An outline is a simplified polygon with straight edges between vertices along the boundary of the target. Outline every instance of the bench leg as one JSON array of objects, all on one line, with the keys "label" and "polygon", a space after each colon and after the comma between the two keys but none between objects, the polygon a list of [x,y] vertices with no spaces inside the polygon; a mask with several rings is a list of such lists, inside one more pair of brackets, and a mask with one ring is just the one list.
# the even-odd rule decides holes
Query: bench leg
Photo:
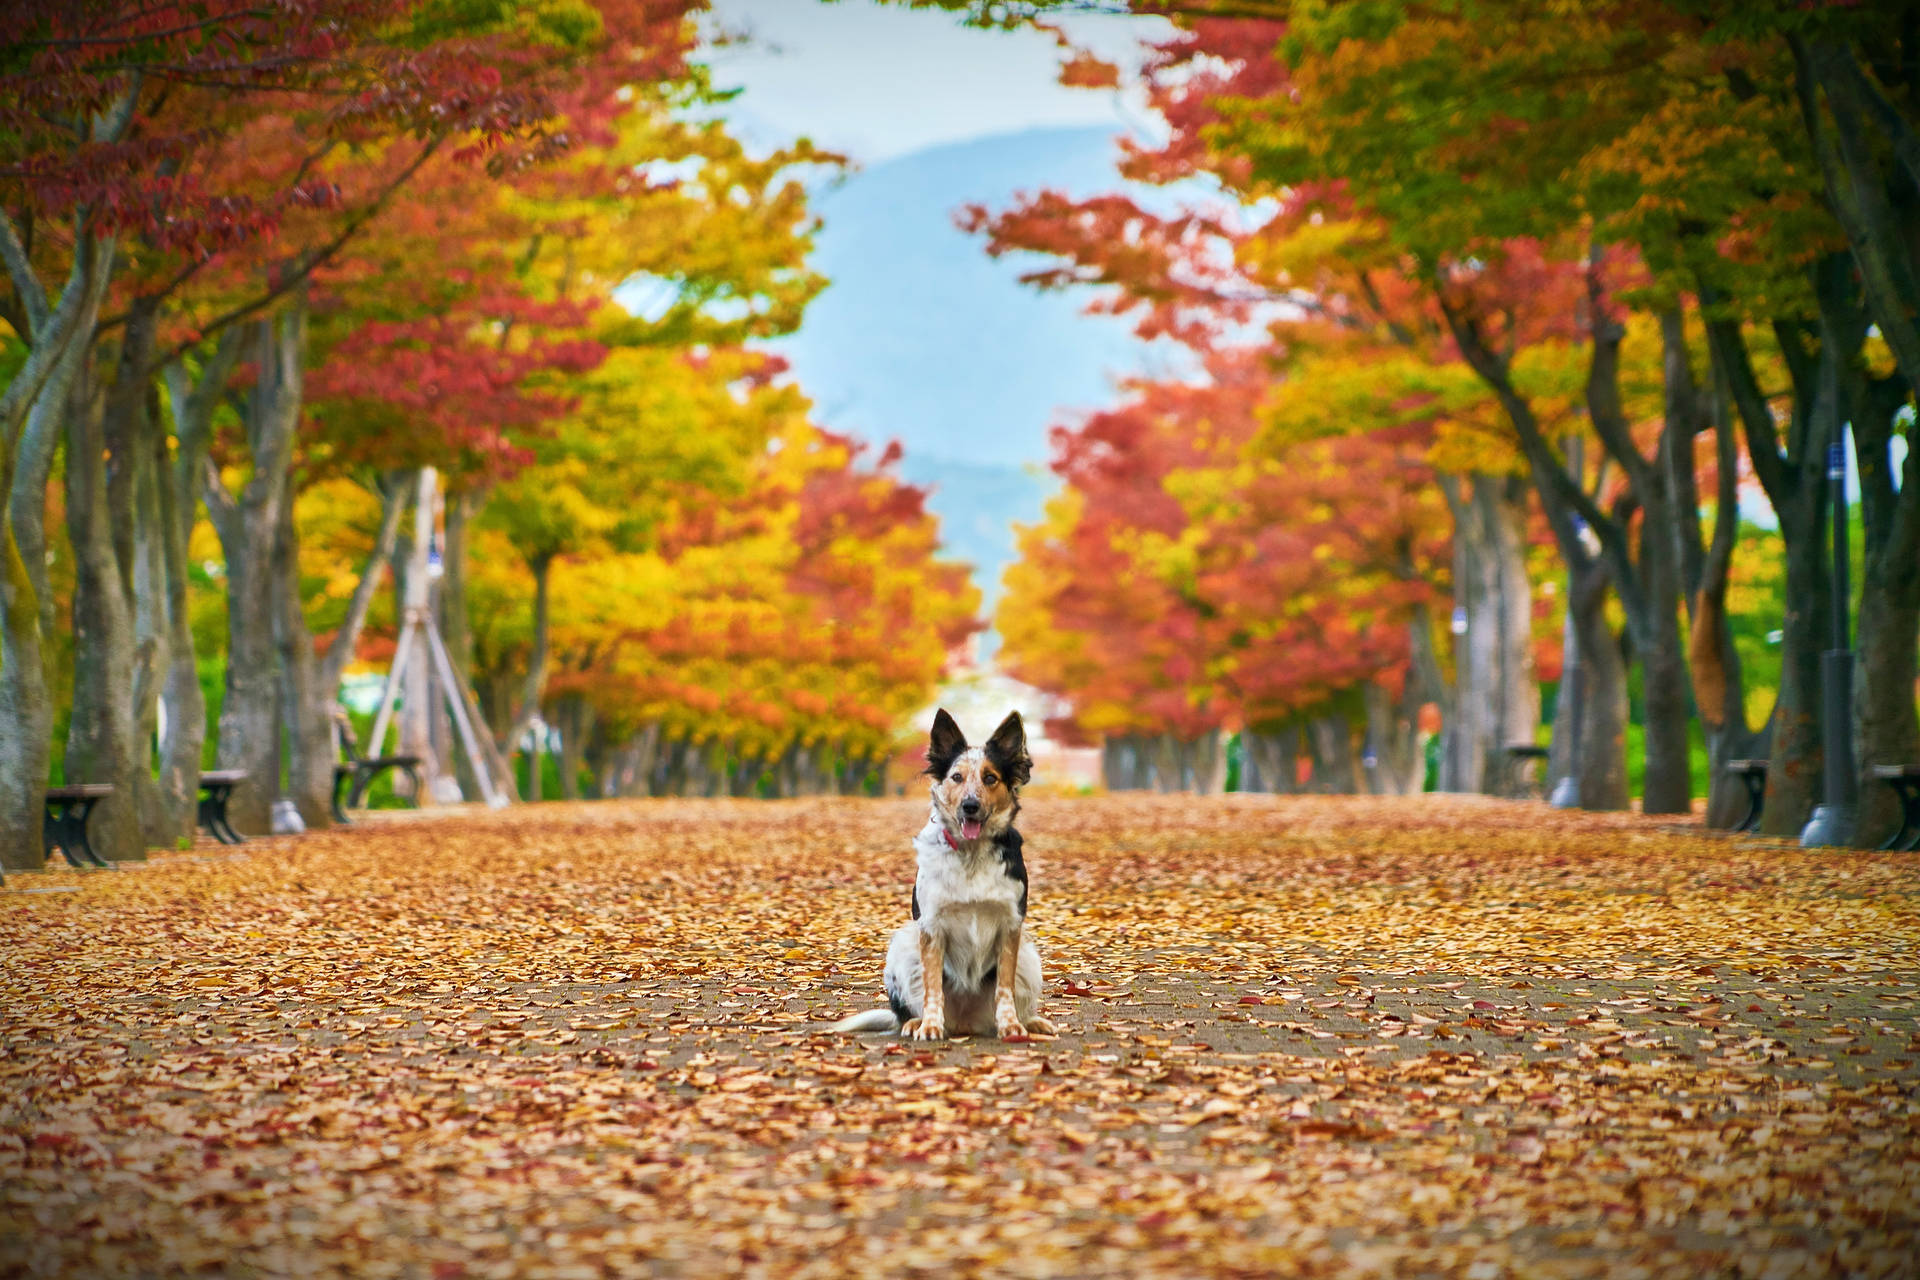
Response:
[{"label": "bench leg", "polygon": [[359,808],[363,806],[365,795],[375,777],[375,772],[357,764],[352,777],[352,786],[349,793],[348,808]]},{"label": "bench leg", "polygon": [[343,795],[348,781],[352,773],[335,770],[331,799],[331,812],[336,823],[343,825],[351,825],[351,821],[342,803]]},{"label": "bench leg", "polygon": [[215,804],[216,816],[220,830],[224,833],[223,840],[230,845],[239,845],[245,843],[245,838],[232,827],[228,813],[228,805],[233,787],[229,785],[221,788]]},{"label": "bench leg", "polygon": [[217,805],[219,824],[226,834],[227,842],[232,845],[239,845],[245,843],[245,838],[232,827],[228,812],[228,806],[233,786],[228,786],[222,789]]},{"label": "bench leg", "polygon": [[1747,814],[1733,829],[1735,833],[1747,833],[1757,830],[1761,820],[1764,806],[1765,778],[1742,775],[1748,792],[1749,806]]},{"label": "bench leg", "polygon": [[56,801],[48,808],[43,817],[43,856],[48,863],[56,852],[62,855],[70,866],[78,868],[80,864],[67,842],[66,817],[68,805]]},{"label": "bench leg", "polygon": [[113,864],[98,855],[91,847],[86,825],[88,817],[98,801],[88,800],[75,818],[81,853],[93,866],[103,869],[111,869]]},{"label": "bench leg", "polygon": [[1541,777],[1548,761],[1539,757],[1525,757],[1516,762],[1512,771],[1512,786],[1513,798],[1524,800],[1544,798]]},{"label": "bench leg", "polygon": [[233,845],[244,843],[244,838],[232,828],[227,815],[227,804],[233,787],[229,784],[216,784],[205,787],[206,793],[200,800],[198,813],[200,825],[222,844]]},{"label": "bench leg", "polygon": [[1920,848],[1920,784],[1903,782],[1893,784],[1901,804],[1901,826],[1879,847],[1883,851],[1913,851]]},{"label": "bench leg", "polygon": [[43,840],[48,858],[56,849],[75,869],[96,868],[109,868],[113,865],[92,850],[87,834],[86,821],[97,801],[91,798],[75,801],[56,802],[57,808],[49,811],[43,820]]}]

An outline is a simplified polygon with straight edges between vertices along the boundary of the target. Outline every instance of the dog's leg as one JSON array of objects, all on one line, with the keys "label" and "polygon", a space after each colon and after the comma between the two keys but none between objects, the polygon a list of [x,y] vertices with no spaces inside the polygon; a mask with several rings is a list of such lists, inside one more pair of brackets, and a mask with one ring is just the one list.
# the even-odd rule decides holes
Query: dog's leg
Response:
[{"label": "dog's leg", "polygon": [[1042,981],[1040,958],[1032,942],[1022,937],[1015,972],[1014,1000],[1015,1008],[1030,1035],[1046,1035],[1057,1034],[1056,1024],[1039,1013],[1039,998]]},{"label": "dog's leg", "polygon": [[920,936],[920,954],[923,986],[922,1015],[917,1021],[903,1028],[903,1033],[917,1040],[945,1039],[944,1014],[944,959],[942,942],[937,934],[923,930]]},{"label": "dog's leg", "polygon": [[1018,1017],[1015,998],[1016,969],[1019,958],[1022,928],[1017,920],[1002,938],[999,950],[995,988],[995,1017],[998,1033],[1001,1039],[1020,1038],[1027,1036],[1027,1030]]}]

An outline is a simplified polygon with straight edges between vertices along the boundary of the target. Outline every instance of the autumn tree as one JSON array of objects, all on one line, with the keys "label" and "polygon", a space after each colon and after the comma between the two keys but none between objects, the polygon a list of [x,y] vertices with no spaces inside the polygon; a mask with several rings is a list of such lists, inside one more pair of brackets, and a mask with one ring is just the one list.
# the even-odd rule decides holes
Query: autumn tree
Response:
[{"label": "autumn tree", "polygon": [[[1899,236],[1913,130],[1904,54],[1914,35],[1901,14],[1870,6],[1592,5],[1544,13],[1528,5],[1410,10],[1390,3],[1308,8],[1277,0],[1234,6],[1235,14],[1286,23],[1271,52],[1292,78],[1286,95],[1246,95],[1225,104],[1230,120],[1205,141],[1213,171],[1289,184],[1341,180],[1421,265],[1467,358],[1511,408],[1542,497],[1568,510],[1553,523],[1577,579],[1592,558],[1614,582],[1651,689],[1650,753],[1671,765],[1680,750],[1685,671],[1678,659],[1678,598],[1710,636],[1693,645],[1723,702],[1708,720],[1715,766],[1752,739],[1732,713],[1739,681],[1716,600],[1732,535],[1725,501],[1710,545],[1702,541],[1684,465],[1704,424],[1734,420],[1715,402],[1730,399],[1786,534],[1793,579],[1766,822],[1780,834],[1798,829],[1821,767],[1817,658],[1827,585],[1820,555],[1823,451],[1850,419],[1865,439],[1874,543],[1910,552],[1890,470],[1897,408],[1911,398],[1913,369],[1891,350],[1908,332],[1913,286]],[[1449,293],[1516,234],[1541,240],[1573,266],[1605,244],[1628,244],[1654,279],[1607,302],[1604,272],[1595,280],[1589,410],[1610,462],[1624,474],[1629,505],[1615,514],[1587,497],[1534,423],[1487,334],[1501,324]],[[1665,430],[1651,448],[1633,441],[1612,384],[1625,305],[1659,316],[1665,353]],[[1862,619],[1868,683],[1904,691],[1911,681],[1911,575],[1873,552]],[[1878,760],[1914,753],[1914,716],[1905,692],[1855,704],[1862,737]],[[1779,416],[1752,369],[1769,348],[1778,350],[1792,389]],[[1707,324],[1712,365],[1703,379],[1685,342],[1687,300],[1698,299]],[[982,22],[1027,20],[1055,6],[955,5]],[[1200,32],[1217,6],[1176,1],[1131,7],[1180,14]],[[1872,787],[1863,839],[1887,825],[1892,799]],[[1868,316],[1890,345],[1878,367],[1868,356]],[[1600,535],[1597,557],[1575,545],[1581,524]],[[1678,802],[1678,793],[1650,797],[1649,808]]]},{"label": "autumn tree", "polygon": [[[1095,286],[1107,290],[1094,307],[1138,314],[1141,333],[1207,341],[1209,334],[1265,319],[1286,350],[1343,347],[1364,378],[1384,369],[1398,374],[1447,357],[1444,329],[1430,298],[1400,275],[1401,264],[1379,223],[1348,205],[1337,188],[1311,185],[1273,194],[1261,211],[1194,207],[1173,215],[1159,215],[1118,194],[1079,201],[1045,191],[998,215],[970,209],[966,224],[989,234],[990,252],[1039,252],[1056,261],[1025,276],[1040,287]],[[1454,578],[1469,625],[1458,669],[1460,692],[1449,706],[1441,782],[1446,787],[1503,786],[1507,744],[1531,738],[1539,709],[1529,661],[1529,598],[1525,564],[1526,492],[1513,474],[1517,451],[1494,440],[1473,451],[1453,449],[1448,462],[1466,469],[1450,486],[1461,558]],[[1165,146],[1124,145],[1123,175],[1165,183],[1193,178],[1210,155],[1201,139],[1221,122],[1217,98],[1275,92],[1285,77],[1269,53],[1280,31],[1257,23],[1214,22],[1159,47],[1147,71],[1155,107],[1177,128]],[[1377,406],[1343,426],[1355,432],[1400,421],[1392,386],[1382,382]],[[1516,291],[1537,287],[1535,279],[1515,276]],[[1409,386],[1406,396],[1423,402],[1429,390]]]},{"label": "autumn tree", "polygon": [[[0,243],[11,283],[5,318],[31,349],[26,369],[6,387],[0,448],[8,490],[4,529],[8,578],[0,702],[21,733],[8,735],[0,773],[9,778],[0,841],[10,856],[31,857],[48,759],[50,716],[41,648],[44,631],[44,493],[56,444],[67,437],[70,495],[81,499],[73,538],[80,570],[73,623],[83,648],[67,762],[70,774],[114,782],[117,793],[96,819],[103,848],[130,857],[141,847],[140,816],[157,807],[136,746],[135,619],[158,616],[135,608],[131,531],[136,510],[158,513],[159,500],[135,504],[154,448],[137,425],[147,411],[162,301],[212,264],[258,243],[303,211],[356,219],[307,161],[345,143],[390,135],[503,137],[532,123],[538,98],[506,83],[467,34],[440,18],[414,24],[403,7],[371,0],[345,0],[262,11],[231,5],[9,5],[1,34],[6,147]],[[269,174],[238,175],[225,146],[254,120],[318,93],[329,106],[313,115],[312,145],[268,164]],[[221,327],[255,314],[295,287],[306,266],[327,251],[324,239],[219,318]],[[96,350],[101,332],[116,332],[117,352]],[[101,312],[117,280],[119,313]],[[108,452],[127,464],[106,472]]]}]

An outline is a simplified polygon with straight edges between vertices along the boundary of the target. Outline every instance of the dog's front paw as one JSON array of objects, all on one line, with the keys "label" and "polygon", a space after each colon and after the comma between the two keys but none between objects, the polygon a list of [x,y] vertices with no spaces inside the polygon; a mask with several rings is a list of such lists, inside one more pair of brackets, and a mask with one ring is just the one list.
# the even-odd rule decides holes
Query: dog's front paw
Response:
[{"label": "dog's front paw", "polygon": [[1004,1040],[1025,1039],[1028,1035],[1028,1029],[1015,1018],[1000,1021],[997,1027],[999,1037]]},{"label": "dog's front paw", "polygon": [[938,1040],[946,1038],[943,1022],[926,1018],[922,1018],[911,1021],[902,1028],[902,1034],[916,1040]]},{"label": "dog's front paw", "polygon": [[1037,1015],[1028,1021],[1025,1028],[1029,1034],[1051,1035],[1058,1034],[1055,1024],[1043,1017]]}]

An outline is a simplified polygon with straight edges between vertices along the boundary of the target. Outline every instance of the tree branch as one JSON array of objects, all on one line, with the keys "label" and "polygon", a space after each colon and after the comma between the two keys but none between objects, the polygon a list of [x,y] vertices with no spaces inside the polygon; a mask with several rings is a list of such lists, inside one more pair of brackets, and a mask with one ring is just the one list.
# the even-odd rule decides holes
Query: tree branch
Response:
[{"label": "tree branch", "polygon": [[1608,519],[1554,455],[1538,428],[1530,405],[1513,387],[1502,362],[1487,344],[1476,325],[1441,296],[1438,303],[1448,328],[1467,363],[1493,389],[1516,432],[1533,473],[1550,524],[1569,568],[1581,568],[1591,558],[1572,521],[1576,514],[1597,531]]},{"label": "tree branch", "polygon": [[[1734,404],[1742,422],[1755,475],[1776,510],[1784,506],[1791,496],[1792,481],[1782,457],[1773,411],[1755,376],[1749,352],[1738,322],[1730,319],[1710,319],[1705,323],[1711,352],[1724,375]],[[1703,287],[1702,302],[1712,305],[1712,293]]]},{"label": "tree branch", "polygon": [[181,360],[170,361],[163,370],[178,446],[174,480],[176,499],[183,509],[191,511],[194,487],[210,443],[212,416],[226,389],[227,382],[240,357],[242,330],[230,329],[221,334],[214,351],[203,365],[198,383],[191,383]]},{"label": "tree branch", "polygon": [[345,617],[329,645],[320,667],[321,688],[336,694],[346,665],[350,661],[381,578],[381,571],[391,557],[409,487],[401,483],[381,486],[382,517],[375,544],[349,602]]},{"label": "tree branch", "polygon": [[[1787,38],[1794,55],[1796,91],[1805,128],[1820,164],[1831,207],[1845,231],[1875,318],[1901,371],[1912,385],[1920,389],[1920,334],[1907,307],[1918,292],[1914,262],[1889,207],[1885,182],[1867,142],[1854,80],[1844,64],[1853,61],[1845,49],[1826,44],[1810,46],[1796,34]],[[1823,87],[1836,126],[1830,133],[1821,118],[1817,94]]]},{"label": "tree branch", "polygon": [[1822,42],[1811,47],[1809,51],[1824,83],[1839,82],[1865,112],[1873,117],[1891,142],[1894,153],[1906,170],[1912,183],[1920,188],[1920,138],[1876,79],[1868,74],[1850,47],[1830,42]]},{"label": "tree branch", "polygon": [[1606,312],[1597,270],[1590,264],[1587,273],[1587,289],[1592,328],[1592,351],[1585,391],[1590,420],[1603,446],[1624,470],[1629,486],[1640,494],[1649,493],[1656,478],[1652,467],[1635,446],[1619,391],[1619,351],[1625,335],[1624,327]]},{"label": "tree branch", "polygon": [[[369,205],[347,223],[333,239],[297,257],[281,274],[280,279],[259,297],[231,309],[198,327],[202,338],[256,314],[270,306],[281,297],[307,280],[313,271],[330,260],[363,227],[383,210],[396,194],[443,144],[446,137],[440,136],[429,140],[403,171],[390,182]],[[169,355],[169,359],[182,353],[191,343],[184,342]]]},{"label": "tree branch", "polygon": [[25,335],[30,343],[37,340],[50,315],[50,308],[45,290],[32,267],[29,255],[10,217],[0,207],[0,259],[4,261],[17,293],[25,310],[28,327]]},{"label": "tree branch", "polygon": [[114,236],[96,237],[84,230],[87,216],[84,210],[76,214],[77,242],[69,278],[39,340],[35,342],[23,367],[0,393],[0,455],[11,454],[31,405],[52,376],[68,344],[90,330],[110,278],[116,243]]}]

